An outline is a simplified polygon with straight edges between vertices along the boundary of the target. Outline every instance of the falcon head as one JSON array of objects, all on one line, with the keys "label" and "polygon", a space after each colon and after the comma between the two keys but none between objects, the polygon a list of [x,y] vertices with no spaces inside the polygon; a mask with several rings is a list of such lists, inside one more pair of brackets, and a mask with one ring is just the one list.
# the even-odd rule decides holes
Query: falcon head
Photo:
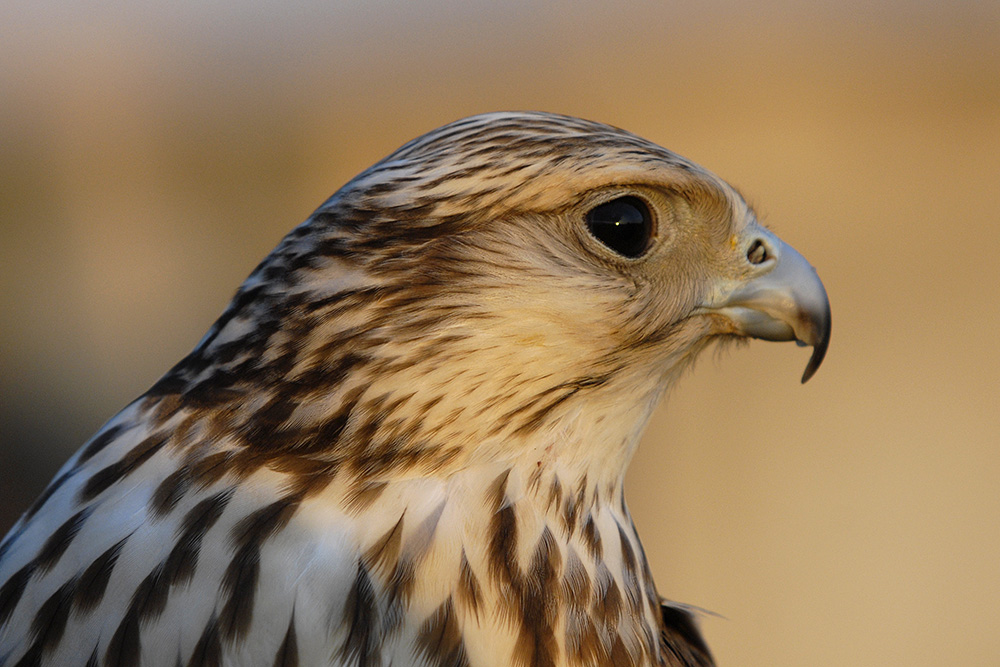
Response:
[{"label": "falcon head", "polygon": [[820,367],[830,336],[830,311],[823,284],[805,258],[763,226],[738,192],[705,169],[640,137],[607,125],[545,113],[492,113],[459,120],[410,142],[350,181],[286,238],[246,281],[231,305],[196,350],[155,388],[153,394],[179,392],[220,407],[229,428],[268,441],[267,451],[329,451],[369,473],[404,465],[401,450],[425,472],[523,453],[537,463],[559,456],[604,464],[603,451],[621,474],[653,406],[673,379],[709,342],[745,336],[814,346],[803,383]]},{"label": "falcon head", "polygon": [[323,663],[335,664],[712,664],[688,611],[660,599],[623,498],[624,472],[652,408],[683,368],[712,341],[745,337],[797,341],[814,347],[803,381],[819,368],[829,340],[830,313],[823,285],[804,258],[762,226],[736,190],[695,164],[634,135],[605,125],[543,113],[497,113],[460,120],[410,142],[345,185],[259,264],[199,345],[144,395],[112,419],[76,454],[0,545],[0,663],[59,664],[90,654],[89,664],[243,664]]}]

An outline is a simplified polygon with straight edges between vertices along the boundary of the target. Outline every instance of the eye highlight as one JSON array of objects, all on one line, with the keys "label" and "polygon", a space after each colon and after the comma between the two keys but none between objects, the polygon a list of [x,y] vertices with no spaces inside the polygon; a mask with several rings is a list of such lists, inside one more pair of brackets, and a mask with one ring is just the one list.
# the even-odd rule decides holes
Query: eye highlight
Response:
[{"label": "eye highlight", "polygon": [[654,232],[652,216],[646,203],[640,198],[633,196],[625,196],[601,204],[590,210],[586,216],[587,229],[594,237],[610,249],[624,257],[636,258],[642,255],[648,248]]}]

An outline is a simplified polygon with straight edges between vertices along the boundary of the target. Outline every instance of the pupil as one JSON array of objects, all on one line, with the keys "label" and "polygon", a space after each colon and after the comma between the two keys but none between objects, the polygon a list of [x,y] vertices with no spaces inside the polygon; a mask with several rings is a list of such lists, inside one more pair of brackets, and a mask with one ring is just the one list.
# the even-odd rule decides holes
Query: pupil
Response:
[{"label": "pupil", "polygon": [[635,197],[623,197],[600,205],[591,210],[587,217],[587,224],[591,234],[609,248],[624,256],[632,258],[638,257],[647,249],[652,233],[651,217],[647,207],[643,201]]}]

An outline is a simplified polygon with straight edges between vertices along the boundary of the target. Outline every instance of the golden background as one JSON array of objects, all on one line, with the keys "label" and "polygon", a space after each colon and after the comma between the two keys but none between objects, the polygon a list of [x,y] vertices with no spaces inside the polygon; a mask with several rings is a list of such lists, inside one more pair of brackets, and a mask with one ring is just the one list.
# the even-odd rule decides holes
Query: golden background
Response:
[{"label": "golden background", "polygon": [[630,473],[630,503],[662,594],[718,612],[702,623],[719,663],[725,666],[1000,665],[1000,353],[1000,2],[739,2],[735,0],[671,3],[386,1],[286,4],[228,0],[124,3],[6,0],[0,11],[0,530],[4,532],[60,465],[96,428],[194,346],[244,277],[281,237],[351,176],[415,135],[467,114],[498,109],[541,109],[577,115],[624,127],[697,161],[741,188],[769,224],[817,267],[833,303],[833,340],[825,365],[806,387],[797,382],[809,354],[790,345],[762,344],[702,360],[656,415]]}]

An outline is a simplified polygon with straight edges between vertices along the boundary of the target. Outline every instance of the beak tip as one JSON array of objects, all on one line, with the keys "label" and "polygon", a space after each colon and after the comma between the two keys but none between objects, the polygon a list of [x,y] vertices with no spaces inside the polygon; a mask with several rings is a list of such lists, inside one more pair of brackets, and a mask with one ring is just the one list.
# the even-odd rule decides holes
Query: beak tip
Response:
[{"label": "beak tip", "polygon": [[831,334],[831,319],[829,305],[827,300],[825,311],[825,317],[823,317],[822,323],[819,328],[819,333],[812,354],[801,378],[801,383],[804,384],[813,377],[825,358]]},{"label": "beak tip", "polygon": [[814,364],[810,361],[802,376],[801,380],[801,384],[807,383],[813,376],[818,368],[818,366]]}]

